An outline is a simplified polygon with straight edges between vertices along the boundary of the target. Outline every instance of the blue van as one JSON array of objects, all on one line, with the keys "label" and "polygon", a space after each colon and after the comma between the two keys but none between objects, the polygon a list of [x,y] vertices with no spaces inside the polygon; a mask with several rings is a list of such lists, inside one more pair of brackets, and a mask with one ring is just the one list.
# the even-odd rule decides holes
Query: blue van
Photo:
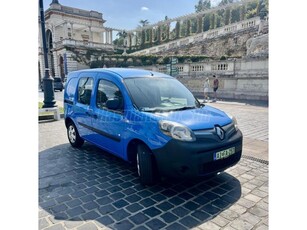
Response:
[{"label": "blue van", "polygon": [[243,138],[235,118],[215,108],[200,103],[186,87],[173,77],[164,74],[146,70],[119,68],[104,68],[75,71],[69,74],[65,87],[64,96],[65,122],[69,142],[74,147],[81,147],[85,140],[104,150],[136,165],[141,184],[152,184],[162,176],[187,178],[212,175],[224,170],[236,164],[241,159]]}]

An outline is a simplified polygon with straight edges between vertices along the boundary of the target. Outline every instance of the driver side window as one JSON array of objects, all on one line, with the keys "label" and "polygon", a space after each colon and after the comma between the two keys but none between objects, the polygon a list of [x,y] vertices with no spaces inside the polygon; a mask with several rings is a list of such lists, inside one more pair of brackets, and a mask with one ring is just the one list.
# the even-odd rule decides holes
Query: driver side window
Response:
[{"label": "driver side window", "polygon": [[109,81],[101,79],[99,82],[97,90],[96,99],[96,106],[101,109],[109,110],[107,107],[107,102],[113,100],[117,100],[119,101],[119,105],[116,111],[123,111],[124,107],[123,98],[122,94],[119,88],[113,83]]}]

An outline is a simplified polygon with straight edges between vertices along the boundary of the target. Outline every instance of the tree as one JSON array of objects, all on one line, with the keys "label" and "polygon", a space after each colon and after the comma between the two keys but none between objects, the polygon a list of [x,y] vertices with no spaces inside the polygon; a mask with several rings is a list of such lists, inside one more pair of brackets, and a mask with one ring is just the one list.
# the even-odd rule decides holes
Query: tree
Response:
[{"label": "tree", "polygon": [[225,6],[225,5],[235,2],[232,0],[223,0],[217,5],[220,6]]},{"label": "tree", "polygon": [[230,23],[230,15],[231,17],[230,13],[231,15],[230,9],[226,9],[225,14],[225,19],[224,17],[225,21],[224,24],[227,25]]},{"label": "tree", "polygon": [[240,8],[236,8],[235,10],[234,8],[231,12],[231,23],[234,23],[240,21]]},{"label": "tree", "polygon": [[257,15],[259,15],[262,20],[267,14],[268,12],[268,1],[266,0],[259,0],[257,7]]},{"label": "tree", "polygon": [[141,27],[144,27],[148,25],[149,23],[150,22],[146,19],[147,20],[140,20],[139,22],[141,25]]},{"label": "tree", "polygon": [[211,0],[199,0],[197,5],[195,5],[195,11],[198,12],[208,9],[212,8],[211,7]]},{"label": "tree", "polygon": [[203,23],[203,30],[204,32],[209,30],[210,26],[210,16],[211,15],[207,14],[204,16]]},{"label": "tree", "polygon": [[240,11],[240,20],[245,20],[246,16],[246,9],[245,5],[242,5]]},{"label": "tree", "polygon": [[248,19],[256,16],[257,14],[257,5],[259,5],[255,2],[249,2],[246,7],[246,19]]},{"label": "tree", "polygon": [[117,34],[118,38],[113,41],[114,44],[120,46],[126,45],[124,43],[124,41],[127,36],[127,34],[125,30],[121,31],[120,30]]}]

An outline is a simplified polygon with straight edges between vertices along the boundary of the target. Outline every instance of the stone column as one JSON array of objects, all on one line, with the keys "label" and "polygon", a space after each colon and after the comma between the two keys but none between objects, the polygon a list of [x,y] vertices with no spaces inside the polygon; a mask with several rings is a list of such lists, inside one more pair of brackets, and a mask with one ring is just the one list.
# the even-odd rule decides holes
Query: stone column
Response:
[{"label": "stone column", "polygon": [[108,29],[105,33],[106,39],[105,43],[108,44],[109,42],[109,34]]},{"label": "stone column", "polygon": [[101,34],[101,43],[105,44],[104,43],[104,32],[101,32],[100,36]]},{"label": "stone column", "polygon": [[109,44],[113,43],[112,42],[112,34],[110,29],[109,31]]}]

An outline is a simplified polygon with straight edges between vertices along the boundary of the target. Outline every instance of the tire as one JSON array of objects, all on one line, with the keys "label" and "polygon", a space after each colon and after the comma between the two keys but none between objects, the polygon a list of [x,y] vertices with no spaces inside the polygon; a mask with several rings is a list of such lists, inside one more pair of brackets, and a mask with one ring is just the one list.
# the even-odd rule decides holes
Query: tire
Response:
[{"label": "tire", "polygon": [[79,135],[78,131],[75,125],[71,122],[70,122],[67,127],[67,136],[69,141],[72,146],[78,148],[82,146],[84,142],[84,141]]},{"label": "tire", "polygon": [[139,144],[137,148],[137,157],[136,161],[137,165],[137,171],[140,178],[140,180],[141,184],[146,185],[151,185],[155,183],[157,179],[157,171],[155,165],[154,159],[152,153],[149,148],[145,145],[143,144]]}]

